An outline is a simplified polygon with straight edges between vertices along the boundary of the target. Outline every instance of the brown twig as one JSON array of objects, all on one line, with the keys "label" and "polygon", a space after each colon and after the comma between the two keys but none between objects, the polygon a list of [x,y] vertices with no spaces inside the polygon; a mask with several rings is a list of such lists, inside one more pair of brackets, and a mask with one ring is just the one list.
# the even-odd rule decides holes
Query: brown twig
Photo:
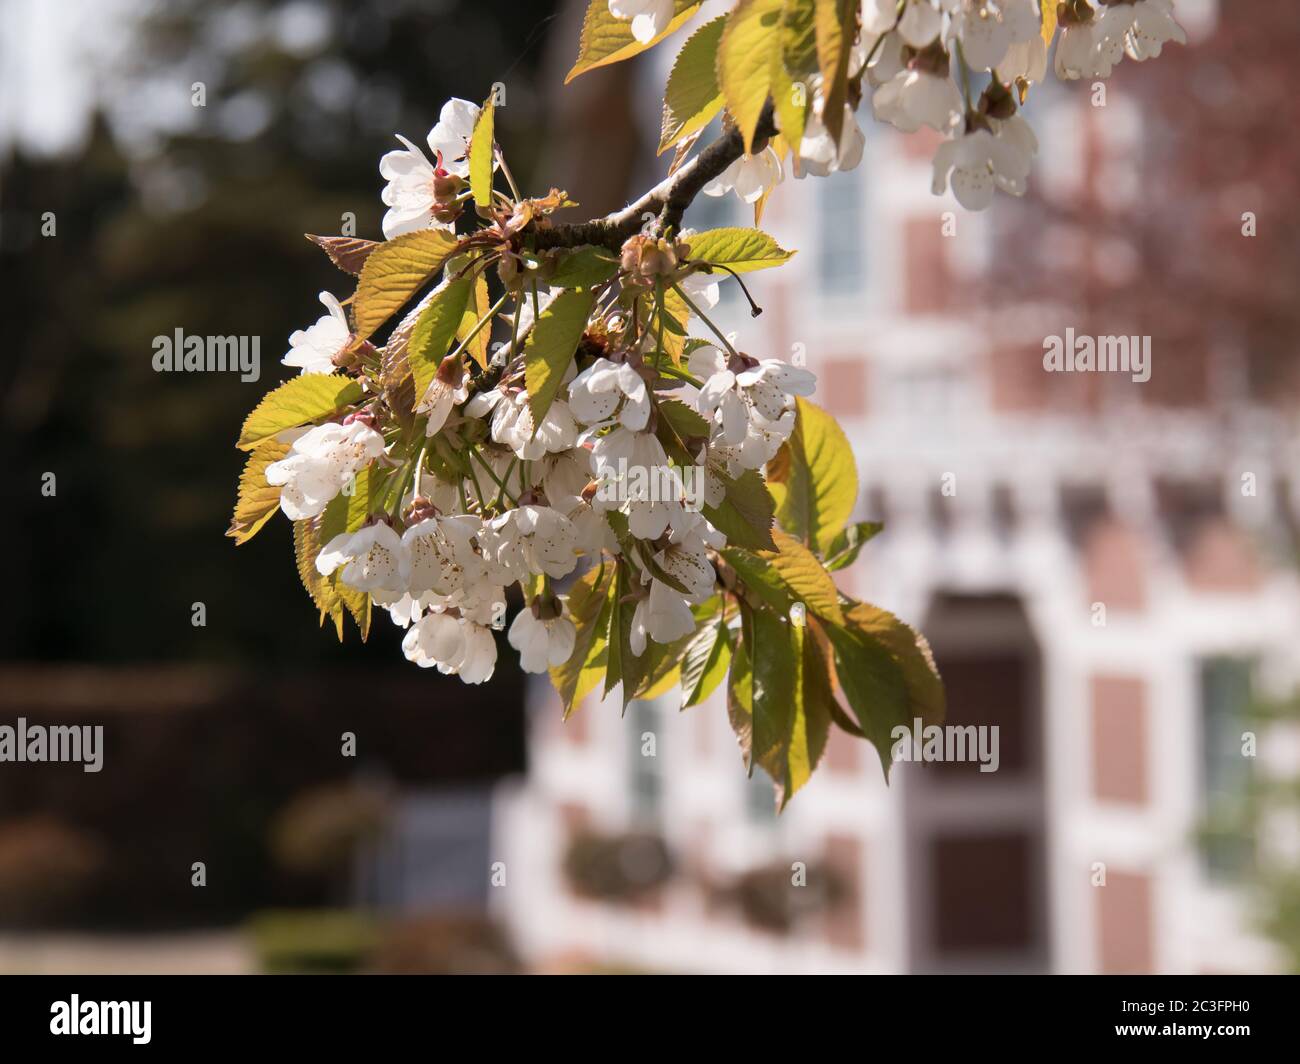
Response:
[{"label": "brown twig", "polygon": [[[740,131],[733,126],[702,150],[694,158],[627,207],[601,218],[582,223],[534,223],[532,234],[537,250],[595,245],[618,252],[627,239],[642,230],[647,213],[655,217],[655,231],[661,234],[679,228],[685,211],[708,183],[716,178],[745,152]],[[760,152],[776,131],[773,105],[769,102],[762,112],[756,130],[754,146]]]}]

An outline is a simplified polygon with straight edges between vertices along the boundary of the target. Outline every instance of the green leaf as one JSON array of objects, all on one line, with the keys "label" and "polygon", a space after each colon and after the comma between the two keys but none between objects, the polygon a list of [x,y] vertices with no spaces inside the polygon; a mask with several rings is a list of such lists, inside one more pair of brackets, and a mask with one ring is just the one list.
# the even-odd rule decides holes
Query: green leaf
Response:
[{"label": "green leaf", "polygon": [[493,199],[492,193],[494,170],[494,95],[489,97],[480,110],[471,135],[468,157],[470,189],[475,203],[480,209],[487,210],[491,208]]},{"label": "green leaf", "polygon": [[566,719],[598,681],[601,669],[594,667],[606,650],[610,611],[610,590],[615,578],[615,567],[610,564],[590,568],[575,581],[568,594],[567,603],[570,618],[576,629],[575,647],[570,659],[561,665],[550,669],[551,680],[563,706]]},{"label": "green leaf", "polygon": [[769,486],[777,503],[777,519],[783,527],[825,556],[849,519],[856,504],[858,489],[856,461],[846,436],[834,418],[811,402],[798,397],[795,430],[782,449],[784,454],[775,464],[776,470],[769,477]]},{"label": "green leaf", "polygon": [[691,466],[697,462],[696,456],[687,445],[689,439],[707,438],[709,431],[708,423],[695,411],[679,400],[666,399],[658,401],[658,421],[656,434],[669,456],[683,466]]},{"label": "green leaf", "polygon": [[794,164],[798,167],[798,148],[804,134],[807,113],[813,94],[809,89],[810,77],[818,70],[815,29],[815,0],[786,0],[782,30],[782,47],[773,62],[772,93],[778,124],[784,139],[794,150]]},{"label": "green leaf", "polygon": [[699,28],[687,41],[676,58],[666,85],[663,112],[661,138],[658,149],[659,155],[680,141],[708,125],[721,109],[723,101],[716,70],[718,48],[727,17],[719,16]]},{"label": "green leaf", "polygon": [[681,667],[682,708],[696,705],[705,700],[718,686],[727,674],[731,659],[731,638],[726,624],[722,619],[715,624],[706,624],[691,638],[686,648]]},{"label": "green leaf", "polygon": [[827,548],[825,555],[825,566],[828,571],[834,572],[846,567],[856,560],[863,546],[883,529],[883,524],[876,522],[860,522],[848,526],[835,536]]},{"label": "green leaf", "polygon": [[781,28],[784,0],[740,0],[728,17],[717,52],[717,72],[726,105],[742,136],[747,154],[753,154],[757,126],[770,92],[775,58],[779,56],[781,45]]},{"label": "green leaf", "polygon": [[573,358],[595,301],[594,294],[584,290],[563,290],[544,309],[530,333],[525,345],[525,381],[535,424],[540,425],[560,389],[564,374]]},{"label": "green leaf", "polygon": [[774,551],[756,552],[729,546],[720,552],[750,590],[781,616],[789,617],[792,606],[802,602],[807,612],[836,623],[843,623],[844,617],[837,590],[828,573],[811,553],[801,543],[779,530],[773,536],[778,549]]},{"label": "green leaf", "polygon": [[857,29],[856,23],[858,0],[816,0],[815,15],[816,46],[824,93],[823,120],[827,130],[838,145],[842,131],[848,86],[848,72],[853,42]]},{"label": "green leaf", "polygon": [[407,358],[414,380],[414,393],[417,403],[424,395],[465,318],[474,283],[467,277],[443,282],[433,293],[420,315],[411,334],[407,350]]},{"label": "green leaf", "polygon": [[785,618],[769,610],[754,610],[747,636],[752,675],[752,758],[779,781],[782,749],[788,737],[796,685],[796,667],[792,652],[791,626]]},{"label": "green leaf", "polygon": [[590,246],[585,246],[559,255],[548,276],[548,283],[557,288],[590,288],[609,280],[618,267],[618,262],[607,249]]},{"label": "green leaf", "polygon": [[366,339],[398,310],[441,269],[445,261],[456,250],[457,240],[454,234],[443,230],[425,229],[404,234],[385,242],[369,254],[362,269],[353,306],[356,334],[359,339]]},{"label": "green leaf", "polygon": [[783,23],[783,60],[785,68],[793,79],[806,82],[808,76],[818,71],[815,20],[816,0],[787,0]]},{"label": "green leaf", "polygon": [[632,57],[650,48],[676,31],[697,12],[702,0],[674,0],[674,16],[666,28],[652,40],[642,43],[633,36],[631,20],[619,19],[610,13],[607,0],[591,0],[581,32],[578,57],[565,78],[566,84],[584,72]]},{"label": "green leaf", "polygon": [[766,484],[756,470],[746,470],[737,478],[730,478],[724,473],[713,473],[724,483],[726,494],[719,506],[703,505],[702,512],[715,527],[724,534],[732,545],[756,550],[773,549],[775,545],[772,535],[774,502]]},{"label": "green leaf", "polygon": [[623,679],[625,662],[632,657],[629,646],[630,626],[634,603],[622,601],[627,589],[626,565],[620,561],[615,563],[614,577],[610,584],[607,606],[609,618],[606,670],[603,692],[606,697]]},{"label": "green leaf", "polygon": [[291,379],[264,396],[243,424],[237,446],[241,450],[251,450],[285,430],[325,420],[339,413],[362,397],[362,389],[354,379],[336,374],[320,374],[308,373]]},{"label": "green leaf", "polygon": [[251,539],[279,508],[281,488],[267,483],[265,472],[268,465],[283,458],[289,452],[289,445],[272,439],[259,444],[249,456],[239,479],[237,500],[230,526],[225,535],[234,538],[237,546]]},{"label": "green leaf", "polygon": [[759,764],[774,781],[778,810],[783,809],[795,792],[807,782],[825,750],[831,722],[830,708],[835,700],[819,642],[804,627],[787,623],[782,618],[766,610],[748,610],[747,606],[741,611],[748,614],[742,626],[745,654],[750,672],[748,692],[741,688],[738,720],[744,726],[744,695],[748,693],[750,761]]},{"label": "green leaf", "polygon": [[741,628],[732,657],[727,686],[727,706],[729,722],[737,738],[744,762],[751,775],[753,770],[754,688],[751,658],[754,612],[742,602],[740,609]]},{"label": "green leaf", "polygon": [[345,532],[354,532],[366,524],[372,514],[380,509],[385,490],[389,485],[389,475],[373,465],[359,471],[351,483],[351,491],[339,494],[328,503],[320,518],[320,536],[322,544],[327,544],[335,537]]},{"label": "green leaf", "polygon": [[863,733],[877,749],[887,779],[891,763],[892,731],[899,726],[911,730],[917,717],[927,724],[942,721],[945,707],[944,691],[929,646],[924,637],[889,613],[864,603],[852,603],[844,609],[844,625],[828,623],[823,627],[834,650],[835,676]]},{"label": "green leaf", "polygon": [[689,237],[690,258],[728,267],[738,274],[778,266],[789,260],[794,253],[781,248],[771,236],[758,229],[734,227],[707,230]]}]

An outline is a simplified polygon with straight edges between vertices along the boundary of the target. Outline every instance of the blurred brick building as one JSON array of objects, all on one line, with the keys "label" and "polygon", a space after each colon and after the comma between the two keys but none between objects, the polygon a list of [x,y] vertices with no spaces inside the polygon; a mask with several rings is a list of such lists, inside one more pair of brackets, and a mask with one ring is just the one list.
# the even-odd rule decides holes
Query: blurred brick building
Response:
[{"label": "blurred brick building", "polygon": [[[1238,798],[1257,762],[1241,752],[1253,687],[1293,679],[1300,605],[1296,574],[1296,434],[1293,349],[1280,352],[1281,374],[1250,375],[1255,349],[1213,304],[1162,289],[1158,253],[1168,244],[1131,220],[1161,198],[1151,188],[1181,149],[1150,124],[1157,91],[1151,64],[1121,71],[1100,107],[1086,85],[1042,87],[1028,111],[1043,143],[1031,198],[976,216],[929,192],[933,140],[870,128],[864,166],[824,182],[786,182],[772,197],[763,225],[800,254],[785,269],[754,278],[764,315],[753,323],[734,291],[719,314],[763,358],[803,349],[820,382],[817,399],[841,420],[859,457],[859,519],[885,521],[886,529],[843,574],[845,589],[892,610],[928,634],[949,691],[949,722],[1000,726],[1001,768],[983,775],[972,765],[898,765],[887,788],[872,748],[836,732],[816,778],[777,819],[767,779],[746,780],[720,697],[679,714],[675,694],[626,712],[592,698],[564,725],[550,690],[536,688],[528,782],[502,799],[495,847],[512,871],[507,889],[495,894],[521,945],[538,965],[594,963],[691,970],[1186,972],[1269,969],[1278,960],[1254,931],[1246,896],[1253,843],[1203,832],[1217,805]],[[1043,371],[1043,339],[1066,331],[1152,336],[1152,378],[1141,384],[1124,374],[1054,374]],[[1170,76],[1207,78],[1245,58],[1219,48],[1213,4],[1179,3],[1194,42]],[[1190,202],[1172,205],[1185,250],[1211,269],[1241,232]],[[565,855],[590,838],[603,838],[636,891],[585,881]],[[749,223],[735,200],[700,202],[687,220],[696,227]],[[789,917],[774,925],[751,900],[763,869]],[[646,836],[664,840],[672,870],[647,865]],[[665,67],[644,72],[648,109]],[[804,865],[808,887],[789,885]]]}]

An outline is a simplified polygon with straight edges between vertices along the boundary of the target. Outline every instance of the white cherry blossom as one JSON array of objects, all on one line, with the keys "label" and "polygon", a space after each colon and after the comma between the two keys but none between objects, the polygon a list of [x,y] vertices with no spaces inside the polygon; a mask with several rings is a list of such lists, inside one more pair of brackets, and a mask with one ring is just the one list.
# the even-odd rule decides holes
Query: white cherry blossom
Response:
[{"label": "white cherry blossom", "polygon": [[903,132],[915,132],[923,126],[929,126],[944,133],[958,122],[964,109],[962,97],[956,85],[946,73],[936,73],[918,68],[904,68],[877,89],[872,98],[873,111],[877,119],[888,122]]},{"label": "white cherry blossom", "polygon": [[798,148],[799,166],[796,173],[798,179],[808,175],[824,177],[833,172],[852,170],[861,162],[865,146],[865,137],[857,122],[852,108],[846,103],[844,107],[844,122],[838,146],[822,119],[822,99],[817,95]]},{"label": "white cherry blossom", "polygon": [[1014,45],[1042,39],[1037,0],[944,0],[946,7],[952,12],[947,38],[960,40],[964,58],[971,69],[981,71],[997,68],[1002,79],[1011,76],[1002,69],[1010,48]]},{"label": "white cherry blossom", "polygon": [[481,558],[473,546],[473,539],[482,524],[474,515],[454,514],[444,517],[428,517],[409,526],[402,535],[402,542],[408,557],[408,590],[415,595],[431,592],[441,596],[448,596],[483,579],[486,570]]},{"label": "white cherry blossom", "polygon": [[267,466],[265,475],[268,484],[281,487],[280,509],[293,521],[318,516],[349,482],[356,472],[368,465],[384,453],[383,437],[359,419],[348,424],[332,423],[315,427],[296,435],[286,457]]},{"label": "white cherry blossom", "polygon": [[398,601],[407,591],[410,563],[405,546],[395,530],[383,520],[349,533],[341,533],[324,545],[316,559],[316,568],[321,575],[328,576],[341,567],[340,577],[344,583],[357,590],[369,592],[380,605]]},{"label": "white cherry blossom", "polygon": [[524,671],[532,673],[542,673],[555,666],[563,664],[573,652],[576,640],[576,629],[572,621],[562,615],[543,620],[528,607],[517,614],[509,629],[507,640],[520,654],[520,664]]},{"label": "white cherry blossom", "polygon": [[453,409],[467,400],[469,378],[462,361],[457,358],[443,360],[424,394],[414,406],[415,413],[427,413],[426,436],[431,437],[437,434],[445,425]]},{"label": "white cherry blossom", "polygon": [[934,41],[939,35],[943,26],[943,15],[929,0],[907,0],[907,5],[898,23],[897,31],[905,42],[913,48],[922,49]]},{"label": "white cherry blossom", "polygon": [[510,448],[520,460],[537,460],[546,454],[567,450],[574,446],[580,432],[567,401],[557,398],[552,402],[540,424],[536,424],[527,392],[521,388],[504,389],[495,389],[480,393],[470,400],[464,409],[467,416],[479,418],[491,412],[490,431],[493,440]]},{"label": "white cherry blossom", "polygon": [[333,360],[351,342],[352,334],[344,312],[337,298],[328,292],[320,292],[319,300],[327,309],[328,313],[320,317],[316,323],[304,330],[295,331],[289,338],[290,350],[282,360],[282,364],[301,369],[302,373],[333,373],[337,367]]},{"label": "white cherry blossom", "polygon": [[804,368],[793,366],[779,359],[756,360],[745,356],[729,357],[719,349],[705,345],[693,351],[689,359],[690,372],[703,382],[696,402],[697,410],[712,425],[715,436],[725,446],[738,447],[745,442],[752,422],[763,430],[781,424],[783,416],[794,408],[793,396],[811,396],[815,390],[816,376]]},{"label": "white cherry blossom", "polygon": [[650,576],[648,594],[637,601],[631,623],[629,645],[633,654],[639,657],[646,649],[647,637],[661,644],[667,644],[684,637],[695,630],[695,618],[685,597],[669,585]]},{"label": "white cherry blossom", "polygon": [[510,580],[526,580],[540,572],[557,579],[573,571],[577,563],[577,533],[569,519],[551,506],[528,504],[509,510],[491,520],[479,534],[478,541],[489,561]]},{"label": "white cherry blossom", "polygon": [[1171,41],[1186,45],[1186,34],[1174,17],[1171,0],[1138,0],[1131,4],[1114,4],[1107,7],[1098,22],[1096,32],[1100,48],[1106,49],[1113,62],[1120,61],[1116,49],[1120,48],[1136,61],[1159,57],[1164,43]]},{"label": "white cherry blossom", "polygon": [[481,111],[480,106],[469,101],[452,97],[441,108],[439,120],[428,134],[427,141],[430,150],[441,162],[441,166],[448,172],[462,178],[467,178],[469,173],[468,151],[474,128]]},{"label": "white cherry blossom", "polygon": [[957,201],[968,210],[983,210],[990,206],[997,188],[1018,196],[1023,195],[1037,143],[1028,124],[1018,115],[1001,124],[997,133],[979,129],[964,133],[940,145],[934,160],[933,193],[942,196],[950,183]]},{"label": "white cherry blossom", "polygon": [[638,430],[644,429],[648,421],[651,405],[645,380],[628,362],[616,363],[602,357],[580,372],[569,385],[569,410],[578,421],[586,425],[602,424],[614,419],[627,429]]},{"label": "white cherry blossom", "polygon": [[733,190],[747,204],[754,204],[783,180],[783,169],[780,158],[770,145],[756,155],[743,155],[732,163],[716,178],[707,183],[702,190],[705,195],[720,197]]},{"label": "white cherry blossom", "polygon": [[1105,78],[1110,76],[1114,65],[1123,55],[1122,41],[1113,41],[1109,47],[1103,47],[1105,42],[1099,31],[1100,20],[1095,18],[1087,22],[1075,22],[1063,23],[1056,45],[1054,68],[1057,77],[1062,80],[1075,80],[1083,78]]}]

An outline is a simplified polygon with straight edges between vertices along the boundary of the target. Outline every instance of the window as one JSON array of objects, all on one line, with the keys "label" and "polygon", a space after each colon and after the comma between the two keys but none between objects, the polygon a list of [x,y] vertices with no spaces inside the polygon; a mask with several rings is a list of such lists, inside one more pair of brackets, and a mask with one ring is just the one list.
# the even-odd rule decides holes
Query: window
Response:
[{"label": "window", "polygon": [[1201,662],[1199,679],[1201,747],[1201,772],[1205,819],[1202,835],[1202,864],[1211,880],[1232,881],[1247,870],[1254,859],[1253,841],[1245,835],[1237,823],[1250,781],[1250,760],[1242,752],[1242,733],[1248,729],[1247,717],[1251,701],[1251,663],[1247,660],[1228,658],[1211,658]]},{"label": "window", "polygon": [[866,263],[865,243],[863,238],[862,167],[852,171],[832,173],[828,178],[818,180],[815,207],[817,213],[818,249],[817,271],[822,291],[833,297],[860,294],[865,286]]}]

